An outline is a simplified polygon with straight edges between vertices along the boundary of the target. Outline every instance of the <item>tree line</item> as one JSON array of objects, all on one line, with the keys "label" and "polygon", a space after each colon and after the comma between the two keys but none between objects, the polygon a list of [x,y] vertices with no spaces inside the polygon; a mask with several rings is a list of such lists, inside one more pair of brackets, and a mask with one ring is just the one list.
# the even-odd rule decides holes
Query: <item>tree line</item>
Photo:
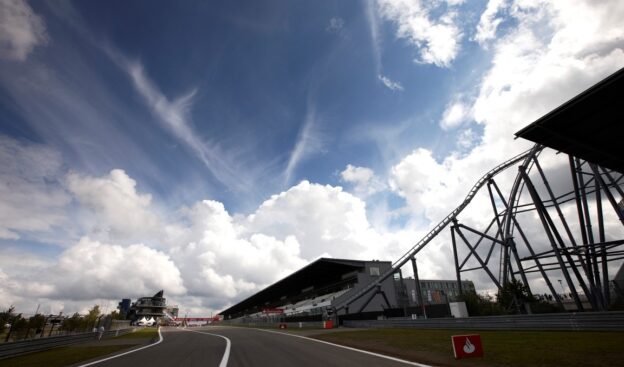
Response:
[{"label": "tree line", "polygon": [[89,332],[103,324],[106,318],[117,319],[121,319],[118,312],[114,311],[106,315],[102,313],[99,305],[94,305],[84,316],[76,313],[69,317],[63,317],[59,315],[44,315],[38,313],[30,317],[26,317],[21,313],[16,313],[14,305],[0,312],[0,341],[7,342],[39,337],[43,337],[62,334],[68,334],[84,332]]}]

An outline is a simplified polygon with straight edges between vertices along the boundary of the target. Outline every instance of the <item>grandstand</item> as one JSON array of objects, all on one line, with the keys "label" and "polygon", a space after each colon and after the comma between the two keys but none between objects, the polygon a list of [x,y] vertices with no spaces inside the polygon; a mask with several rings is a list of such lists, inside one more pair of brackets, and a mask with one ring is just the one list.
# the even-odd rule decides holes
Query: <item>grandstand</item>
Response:
[{"label": "grandstand", "polygon": [[[226,319],[232,319],[244,317],[256,318],[277,317],[286,320],[318,320],[332,316],[334,305],[339,303],[351,294],[361,289],[391,267],[391,263],[386,261],[367,261],[324,258],[320,258],[303,268],[225,310],[220,313]],[[367,314],[384,314],[398,307],[401,287],[397,283],[402,279],[398,278],[387,278],[368,299],[363,299],[352,305],[352,310]],[[342,309],[341,314],[348,314],[349,310]]]}]

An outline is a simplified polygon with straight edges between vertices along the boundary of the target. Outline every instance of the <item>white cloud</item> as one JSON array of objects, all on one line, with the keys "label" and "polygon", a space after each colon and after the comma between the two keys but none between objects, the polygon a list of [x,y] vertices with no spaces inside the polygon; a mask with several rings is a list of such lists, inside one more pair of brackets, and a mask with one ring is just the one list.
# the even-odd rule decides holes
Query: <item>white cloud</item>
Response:
[{"label": "white cloud", "polygon": [[293,236],[287,236],[282,240],[260,233],[248,233],[243,231],[240,224],[234,220],[219,202],[206,200],[185,211],[191,225],[187,229],[187,236],[171,240],[180,243],[171,249],[171,255],[180,266],[182,273],[191,295],[202,296],[222,305],[256,291],[304,265],[305,261],[299,257],[299,244]]},{"label": "white cloud", "polygon": [[378,79],[389,89],[393,91],[403,91],[404,89],[401,83],[393,81],[389,78],[383,75],[379,74]]},{"label": "white cloud", "polygon": [[230,189],[241,191],[250,190],[254,182],[253,176],[257,171],[265,168],[256,158],[253,165],[244,168],[242,153],[243,149],[235,146],[224,149],[219,143],[202,138],[193,127],[191,113],[194,97],[197,92],[195,89],[173,100],[168,99],[154,82],[150,79],[140,62],[132,61],[112,47],[104,47],[105,51],[113,61],[119,65],[130,77],[134,86],[163,127],[169,131],[187,147],[209,170],[216,179]]},{"label": "white cloud", "polygon": [[[531,142],[513,139],[515,132],[624,65],[624,26],[618,19],[624,18],[624,3],[613,1],[600,3],[577,1],[573,2],[516,2],[509,5],[510,25],[491,45],[493,54],[492,65],[478,83],[479,89],[473,103],[460,108],[471,110],[475,120],[483,126],[483,133],[477,145],[473,145],[467,154],[459,156],[456,152],[437,158],[431,150],[416,149],[393,167],[391,174],[392,188],[405,198],[415,217],[423,217],[433,224],[437,223],[462,201],[470,188],[479,177],[498,164],[529,147]],[[480,225],[491,218],[488,197],[475,199],[462,219]],[[561,160],[544,158],[542,162],[545,169],[566,172]],[[510,182],[515,176],[515,170],[496,178],[504,193],[508,192]],[[466,146],[477,137],[466,130],[459,135],[458,147]],[[449,118],[448,122],[456,122],[462,120]],[[538,222],[529,228],[539,228]],[[449,102],[452,109],[456,101]]]},{"label": "white cloud", "polygon": [[51,298],[85,300],[102,298],[107,299],[115,299],[122,295],[135,297],[154,293],[161,288],[166,289],[169,294],[178,295],[186,292],[179,270],[168,255],[142,244],[134,244],[126,247],[101,243],[84,237],[77,244],[65,250],[54,267],[54,271],[50,277],[55,281],[53,293],[46,295]]},{"label": "white cloud", "polygon": [[457,139],[457,146],[461,149],[468,149],[474,146],[478,138],[477,134],[470,128],[469,128],[460,132],[460,133]]},{"label": "white cloud", "polygon": [[197,203],[193,207],[183,210],[185,221],[176,225],[183,227],[168,239],[174,244],[170,254],[180,269],[189,295],[202,298],[204,303],[222,309],[228,304],[235,302],[299,269],[309,262],[323,256],[371,259],[389,259],[404,250],[413,236],[413,232],[381,233],[372,228],[367,220],[365,202],[337,187],[319,185],[305,181],[267,200],[250,216],[231,216],[220,202],[207,200]]},{"label": "white cloud", "polygon": [[[474,119],[483,126],[484,132],[479,144],[473,147],[467,155],[459,157],[454,153],[434,160],[432,151],[417,149],[392,168],[392,180],[394,189],[406,198],[414,210],[436,213],[429,218],[437,221],[464,198],[465,192],[481,175],[504,160],[528,148],[529,142],[513,139],[513,133],[624,65],[623,43],[619,43],[624,35],[624,26],[617,19],[624,17],[624,5],[616,1],[602,3],[599,7],[591,2],[578,1],[573,3],[534,2],[530,3],[519,2],[509,5],[516,24],[505,35],[493,44],[493,59],[491,68],[481,78],[479,91],[472,105],[451,101],[441,124],[448,127],[460,124],[468,110],[472,111]],[[451,202],[446,208],[437,210],[442,202]],[[459,142],[460,146],[465,137],[461,133]]]},{"label": "white cloud", "polygon": [[[480,176],[499,163],[528,148],[531,144],[523,140],[513,140],[513,133],[610,73],[624,65],[624,53],[620,46],[611,42],[619,40],[624,33],[624,28],[616,19],[624,14],[624,6],[617,1],[593,7],[588,3],[578,2],[573,3],[525,5],[521,2],[511,5],[517,26],[509,30],[507,35],[493,44],[494,53],[492,66],[480,82],[480,89],[472,106],[455,107],[457,102],[451,102],[447,111],[447,126],[462,120],[451,116],[462,116],[465,110],[473,109],[475,121],[483,125],[484,132],[480,142],[465,156],[450,155],[435,159],[432,152],[424,149],[417,149],[392,168],[392,182],[394,189],[404,197],[416,213],[426,213],[429,220],[438,221],[463,199],[465,192]],[[599,44],[611,44],[612,48],[597,50],[591,40]],[[467,137],[460,134],[459,145]],[[548,31],[544,30],[544,24],[548,25]]]},{"label": "white cloud", "polygon": [[329,21],[329,23],[326,29],[327,32],[340,35],[343,34],[343,31],[345,23],[343,19],[339,17],[332,17]]},{"label": "white cloud", "polygon": [[30,309],[39,302],[46,307],[53,302],[56,306],[56,313],[60,310],[75,312],[70,306],[82,308],[106,300],[117,300],[123,297],[137,297],[155,293],[158,289],[165,288],[170,295],[180,295],[186,292],[179,270],[168,255],[142,244],[133,244],[129,246],[112,245],[96,241],[84,236],[77,242],[63,251],[57,259],[41,260],[27,253],[3,252],[6,260],[20,258],[16,264],[5,261],[0,262],[0,278],[5,278],[0,287],[0,292],[9,295],[2,302],[19,305]]},{"label": "white cloud", "polygon": [[45,29],[45,24],[42,18],[36,14],[26,1],[20,0],[4,0],[0,2],[0,58],[5,59],[19,60],[24,61],[36,46],[45,44],[48,40],[48,36]]},{"label": "white cloud", "polygon": [[122,170],[116,169],[110,172],[108,176],[102,177],[92,177],[71,172],[67,177],[67,187],[83,207],[87,208],[93,216],[91,223],[86,223],[89,233],[100,232],[106,233],[114,240],[135,241],[141,239],[153,239],[160,228],[159,220],[150,206],[152,199],[150,194],[139,194],[136,189],[136,182]]},{"label": "white cloud", "polygon": [[310,98],[308,98],[307,109],[305,119],[302,126],[299,131],[295,145],[290,155],[288,163],[283,175],[286,184],[290,183],[292,176],[298,165],[310,156],[323,151],[324,144],[323,136],[318,127],[317,124],[316,108]]},{"label": "white cloud", "polygon": [[325,254],[331,254],[337,257],[351,256],[355,253],[361,253],[365,245],[357,239],[369,231],[369,224],[366,218],[365,203],[359,199],[345,192],[339,187],[324,186],[303,181],[289,190],[273,196],[262,204],[254,214],[249,217],[247,226],[248,230],[280,238],[284,238],[289,235],[295,236],[301,245],[301,253],[303,258],[310,260]]},{"label": "white cloud", "polygon": [[471,114],[470,107],[463,103],[459,101],[455,101],[447,105],[440,122],[440,127],[444,130],[449,130],[457,127],[471,118]]},{"label": "white cloud", "polygon": [[494,45],[494,55],[491,69],[483,77],[480,90],[473,107],[475,120],[486,126],[484,140],[487,144],[511,137],[514,132],[580,92],[607,75],[623,66],[624,27],[617,19],[624,14],[624,5],[616,1],[600,3],[580,2],[570,3],[540,3],[530,6],[518,3],[512,5],[512,15],[518,24]]},{"label": "white cloud", "polygon": [[65,208],[69,204],[70,198],[57,180],[62,174],[62,162],[60,154],[56,151],[42,145],[23,143],[0,135],[0,199],[0,239],[20,239],[20,232],[39,233],[46,232],[67,223]]},{"label": "white cloud", "polygon": [[485,9],[480,18],[474,38],[480,45],[487,47],[487,42],[495,38],[498,27],[503,21],[503,17],[499,13],[507,7],[506,0],[489,0]]},{"label": "white cloud", "polygon": [[[420,52],[420,57],[415,61],[434,65],[441,67],[449,67],[459,52],[461,40],[463,36],[462,32],[456,23],[457,14],[453,7],[461,2],[449,2],[443,7],[440,2],[435,1],[405,0],[378,0],[379,10],[382,17],[396,24],[397,28],[397,37],[405,39],[416,47]],[[435,17],[436,12],[441,14]]]},{"label": "white cloud", "polygon": [[340,174],[342,181],[352,184],[354,187],[354,191],[357,196],[364,198],[382,190],[386,188],[383,182],[377,177],[375,175],[372,169],[365,167],[357,167],[349,164]]},{"label": "white cloud", "polygon": [[301,257],[309,261],[318,257],[330,255],[333,257],[367,259],[392,259],[399,255],[409,245],[412,231],[399,231],[395,233],[380,232],[371,226],[368,220],[364,201],[344,191],[339,187],[335,187],[303,181],[288,190],[272,197],[264,202],[246,221],[245,230],[254,233],[260,233],[280,239],[294,236],[300,245]]}]

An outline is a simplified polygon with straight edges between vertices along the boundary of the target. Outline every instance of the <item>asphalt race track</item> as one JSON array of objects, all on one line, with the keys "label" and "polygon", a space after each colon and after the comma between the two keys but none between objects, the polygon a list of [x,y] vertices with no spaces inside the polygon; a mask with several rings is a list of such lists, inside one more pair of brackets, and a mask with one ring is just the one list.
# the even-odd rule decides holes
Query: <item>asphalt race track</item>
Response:
[{"label": "asphalt race track", "polygon": [[162,328],[163,340],[159,344],[115,358],[95,363],[90,363],[82,366],[113,367],[159,366],[184,367],[196,366],[207,367],[238,367],[249,366],[268,367],[291,366],[365,366],[369,367],[378,366],[389,367],[424,366],[419,364],[390,359],[296,336],[270,331],[242,328],[211,327],[186,329],[174,328]]}]

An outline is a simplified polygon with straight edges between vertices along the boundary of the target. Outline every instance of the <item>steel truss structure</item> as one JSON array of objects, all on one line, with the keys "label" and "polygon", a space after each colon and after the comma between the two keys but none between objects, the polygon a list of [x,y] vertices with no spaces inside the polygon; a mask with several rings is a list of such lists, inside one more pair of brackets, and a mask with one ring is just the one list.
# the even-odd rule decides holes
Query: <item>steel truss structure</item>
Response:
[{"label": "steel truss structure", "polygon": [[[519,280],[531,290],[531,284],[538,282],[545,285],[556,302],[563,308],[561,296],[553,284],[555,277],[565,279],[565,284],[578,311],[585,310],[583,294],[593,310],[606,310],[610,302],[609,263],[624,259],[624,232],[620,231],[624,226],[624,178],[622,174],[572,156],[567,157],[569,167],[567,177],[562,177],[561,170],[549,173],[540,162],[540,155],[547,149],[537,143],[533,148],[497,166],[476,182],[464,201],[375,281],[364,287],[335,308],[349,314],[349,305],[376,290],[383,281],[397,272],[410,260],[417,280],[416,255],[449,227],[458,287],[461,293],[461,275],[466,272],[483,271],[495,287],[500,289],[513,280]],[[459,215],[473,200],[479,191],[488,193],[480,196],[481,200],[488,200],[492,215],[488,225],[481,229],[460,221]],[[499,173],[517,168],[517,174],[509,191],[504,195],[496,180]],[[607,223],[612,229],[615,223],[619,231],[607,232]],[[559,189],[564,186],[565,190],[553,190],[553,182]],[[557,278],[563,291],[563,281]],[[423,294],[418,294],[421,306]]]}]

